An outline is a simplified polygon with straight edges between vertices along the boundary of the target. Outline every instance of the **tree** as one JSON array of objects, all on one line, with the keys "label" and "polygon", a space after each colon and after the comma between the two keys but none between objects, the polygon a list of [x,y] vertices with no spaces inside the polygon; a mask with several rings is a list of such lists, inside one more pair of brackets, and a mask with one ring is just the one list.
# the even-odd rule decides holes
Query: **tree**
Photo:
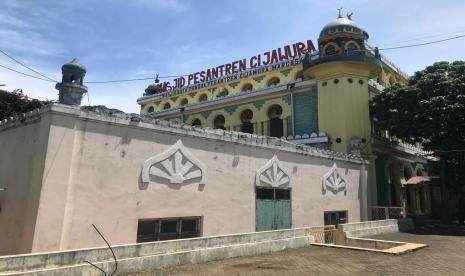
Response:
[{"label": "tree", "polygon": [[438,62],[414,74],[409,80],[408,85],[404,86],[395,85],[386,89],[374,98],[371,107],[371,112],[376,119],[378,127],[388,131],[392,135],[404,141],[412,143],[420,142],[425,149],[433,151],[441,160],[441,188],[443,207],[443,219],[447,219],[451,212],[450,208],[458,202],[463,202],[465,181],[465,61],[456,61],[452,63],[446,62]]},{"label": "tree", "polygon": [[19,89],[11,92],[4,90],[0,90],[0,120],[6,119],[41,107],[46,104],[51,103],[48,101],[42,101],[35,99],[29,98],[22,93],[22,90]]}]

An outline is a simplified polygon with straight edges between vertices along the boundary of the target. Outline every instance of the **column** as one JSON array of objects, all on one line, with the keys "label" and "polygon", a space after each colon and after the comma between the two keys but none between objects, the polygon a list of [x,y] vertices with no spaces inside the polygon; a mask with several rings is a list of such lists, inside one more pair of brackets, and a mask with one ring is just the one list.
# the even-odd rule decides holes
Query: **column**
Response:
[{"label": "column", "polygon": [[287,117],[283,119],[283,136],[287,138],[288,134],[288,123],[289,117]]}]

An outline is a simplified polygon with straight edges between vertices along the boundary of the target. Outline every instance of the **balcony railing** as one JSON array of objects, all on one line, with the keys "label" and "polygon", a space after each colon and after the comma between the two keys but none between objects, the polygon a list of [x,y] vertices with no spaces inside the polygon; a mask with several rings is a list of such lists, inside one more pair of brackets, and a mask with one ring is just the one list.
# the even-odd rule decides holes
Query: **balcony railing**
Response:
[{"label": "balcony railing", "polygon": [[336,229],[334,225],[325,225],[327,226],[319,227],[315,227],[311,229],[310,228],[310,233],[314,238],[314,243],[325,244],[335,244],[337,240],[337,233],[338,229]]},{"label": "balcony railing", "polygon": [[406,217],[406,213],[404,208],[402,207],[397,207],[377,206],[373,206],[372,209],[372,220],[398,219]]},{"label": "balcony railing", "polygon": [[304,69],[320,64],[333,61],[361,61],[379,65],[381,65],[381,61],[374,53],[369,50],[357,50],[355,51],[346,51],[341,53],[337,53],[328,55],[323,55],[319,52],[314,53],[306,55],[303,61]]}]

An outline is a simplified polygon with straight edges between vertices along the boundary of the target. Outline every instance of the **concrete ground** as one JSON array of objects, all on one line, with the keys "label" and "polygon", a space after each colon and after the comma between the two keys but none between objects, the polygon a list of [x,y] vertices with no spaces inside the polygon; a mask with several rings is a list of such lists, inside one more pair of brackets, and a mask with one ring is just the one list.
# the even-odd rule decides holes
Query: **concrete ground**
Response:
[{"label": "concrete ground", "polygon": [[268,276],[277,275],[449,275],[465,275],[465,227],[442,227],[430,224],[417,225],[417,229],[411,233],[398,233],[374,236],[371,238],[399,241],[415,242],[428,244],[429,247],[399,256],[368,252],[312,246],[304,248],[283,251],[275,253],[250,257],[235,258],[201,264],[187,265],[133,274],[133,276],[150,275],[264,275]]}]

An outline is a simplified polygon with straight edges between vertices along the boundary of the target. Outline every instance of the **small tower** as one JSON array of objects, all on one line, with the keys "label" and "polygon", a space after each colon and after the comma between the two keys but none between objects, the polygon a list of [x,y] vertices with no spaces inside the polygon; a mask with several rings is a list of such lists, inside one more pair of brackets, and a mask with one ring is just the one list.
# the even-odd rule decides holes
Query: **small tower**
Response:
[{"label": "small tower", "polygon": [[83,85],[83,80],[86,73],[86,68],[81,64],[80,64],[75,57],[71,62],[67,63],[62,66],[62,82],[56,84],[56,89],[59,90],[59,103],[69,105],[80,105],[82,100],[83,94],[87,92],[87,87]]},{"label": "small tower", "polygon": [[[381,62],[375,53],[367,49],[366,41],[369,37],[368,33],[351,19],[352,14],[343,17],[339,11],[339,16],[324,27],[321,32],[318,40],[319,56],[308,56],[304,61],[304,76],[316,79],[318,98],[318,113],[319,129],[325,132],[330,136],[333,150],[350,153],[353,139],[359,139],[363,141],[370,141],[370,130],[368,80],[378,75],[381,69]],[[361,147],[365,153],[370,151],[369,145]]]}]

